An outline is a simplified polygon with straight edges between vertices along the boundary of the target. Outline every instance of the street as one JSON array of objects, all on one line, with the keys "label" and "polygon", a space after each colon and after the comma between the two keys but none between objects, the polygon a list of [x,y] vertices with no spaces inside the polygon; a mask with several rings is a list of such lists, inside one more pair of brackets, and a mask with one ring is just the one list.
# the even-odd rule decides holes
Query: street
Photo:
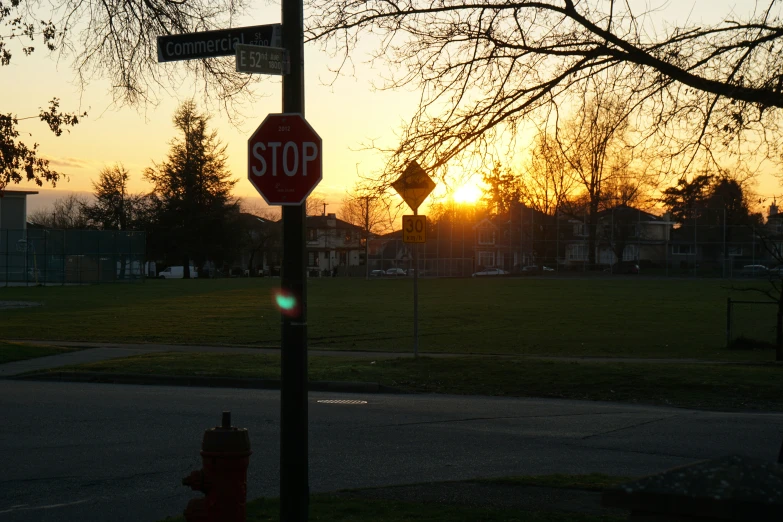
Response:
[{"label": "street", "polygon": [[[723,413],[593,402],[430,395],[355,395],[310,393],[310,482],[312,492],[428,481],[511,475],[596,472],[634,476],[652,473],[698,460],[734,453],[775,461],[783,438],[783,414]],[[203,429],[219,424],[222,410],[231,410],[235,426],[248,427],[253,448],[247,497],[278,495],[279,391],[39,382],[0,380],[0,458],[4,464],[0,485],[0,521],[151,521],[181,513],[189,498],[199,495],[180,484],[183,476],[200,467],[199,448]],[[319,399],[361,399],[368,404],[321,404]]]}]

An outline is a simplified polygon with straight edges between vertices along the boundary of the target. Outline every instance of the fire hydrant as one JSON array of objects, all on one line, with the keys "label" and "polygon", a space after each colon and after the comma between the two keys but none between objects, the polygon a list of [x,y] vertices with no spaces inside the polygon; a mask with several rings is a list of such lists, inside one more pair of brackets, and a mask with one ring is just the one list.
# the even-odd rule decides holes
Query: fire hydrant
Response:
[{"label": "fire hydrant", "polygon": [[182,480],[183,485],[190,486],[193,490],[205,492],[205,497],[190,500],[184,512],[185,520],[189,522],[246,522],[247,472],[251,453],[248,429],[231,427],[231,412],[223,412],[221,426],[205,430],[202,442],[201,452],[203,468],[193,472]]}]

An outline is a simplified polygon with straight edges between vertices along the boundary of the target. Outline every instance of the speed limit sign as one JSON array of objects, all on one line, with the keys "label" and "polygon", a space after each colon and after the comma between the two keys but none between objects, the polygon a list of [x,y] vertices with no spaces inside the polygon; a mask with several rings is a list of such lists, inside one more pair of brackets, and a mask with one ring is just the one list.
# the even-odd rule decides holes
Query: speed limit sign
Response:
[{"label": "speed limit sign", "polygon": [[426,243],[426,215],[404,215],[402,223],[403,223],[403,243]]}]

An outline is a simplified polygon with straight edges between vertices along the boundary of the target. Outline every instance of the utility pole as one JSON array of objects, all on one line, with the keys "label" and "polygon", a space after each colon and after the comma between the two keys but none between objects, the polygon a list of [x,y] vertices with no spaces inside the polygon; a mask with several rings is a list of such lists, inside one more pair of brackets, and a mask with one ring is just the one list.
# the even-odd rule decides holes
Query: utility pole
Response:
[{"label": "utility pole", "polygon": [[[282,316],[281,337],[281,409],[280,434],[280,522],[307,522],[309,510],[307,369],[307,318],[305,225],[306,217],[306,200],[301,205],[283,206],[283,230],[284,252],[281,288],[299,301],[297,313]],[[282,98],[283,112],[305,115],[304,82],[303,24],[303,0],[282,0],[282,42],[290,57],[290,73],[282,76]]]}]

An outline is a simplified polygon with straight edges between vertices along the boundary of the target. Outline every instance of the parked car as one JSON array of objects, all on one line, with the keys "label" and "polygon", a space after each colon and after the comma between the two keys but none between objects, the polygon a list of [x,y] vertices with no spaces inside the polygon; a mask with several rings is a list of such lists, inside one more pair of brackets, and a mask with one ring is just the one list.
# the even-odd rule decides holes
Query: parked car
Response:
[{"label": "parked car", "polygon": [[371,271],[370,274],[371,277],[383,277],[385,274],[386,273],[382,270],[377,269]]},{"label": "parked car", "polygon": [[472,274],[472,277],[495,276],[508,275],[510,272],[497,268],[489,268]]},{"label": "parked car", "polygon": [[[171,266],[158,273],[158,278],[163,279],[180,279],[184,277],[184,266]],[[189,267],[190,277],[193,278],[198,278],[198,273],[195,267],[191,266]]]},{"label": "parked car", "polygon": [[390,268],[385,271],[387,276],[405,276],[406,274],[405,270],[401,268]]},{"label": "parked car", "polygon": [[746,265],[742,268],[741,275],[745,277],[765,277],[770,274],[768,268],[764,265]]},{"label": "parked car", "polygon": [[640,271],[638,263],[635,261],[622,261],[616,263],[612,265],[610,271],[614,274],[639,274]]}]

